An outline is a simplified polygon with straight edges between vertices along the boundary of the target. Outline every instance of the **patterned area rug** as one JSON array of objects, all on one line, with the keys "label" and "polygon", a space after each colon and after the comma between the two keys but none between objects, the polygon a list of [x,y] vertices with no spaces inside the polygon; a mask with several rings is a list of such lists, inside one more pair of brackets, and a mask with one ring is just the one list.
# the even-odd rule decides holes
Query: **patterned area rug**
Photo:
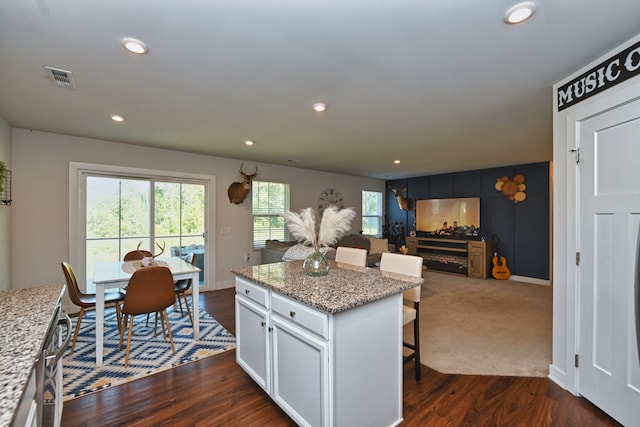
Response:
[{"label": "patterned area rug", "polygon": [[[177,354],[172,353],[169,339],[164,340],[161,326],[159,321],[157,335],[154,337],[154,315],[150,316],[149,323],[146,327],[146,315],[135,316],[128,368],[124,367],[127,337],[125,332],[122,349],[118,352],[119,333],[114,310],[109,310],[105,316],[104,365],[98,368],[95,364],[95,311],[85,313],[74,351],[70,357],[68,349],[63,359],[64,397],[65,401],[131,381],[229,350],[235,348],[235,337],[232,335],[205,311],[200,310],[200,340],[194,341],[191,323],[187,314],[183,318],[178,308],[175,313],[171,307],[167,310]],[[74,331],[77,318],[74,318]]]}]

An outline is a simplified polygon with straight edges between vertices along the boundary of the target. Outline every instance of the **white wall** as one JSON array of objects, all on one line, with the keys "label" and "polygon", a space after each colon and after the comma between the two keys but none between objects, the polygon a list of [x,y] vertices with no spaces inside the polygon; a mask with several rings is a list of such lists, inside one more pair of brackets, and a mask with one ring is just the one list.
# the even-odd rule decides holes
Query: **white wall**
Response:
[{"label": "white wall", "polygon": [[[0,204],[0,291],[10,289],[11,264],[10,239],[10,234],[11,214],[12,210],[11,207]],[[12,169],[11,152],[11,128],[4,118],[0,116],[0,158],[6,165],[8,169]]]},{"label": "white wall", "polygon": [[[216,230],[215,250],[210,263],[215,263],[216,278],[215,289],[233,286],[232,267],[244,264],[244,253],[251,252],[252,236],[250,195],[241,206],[229,203],[226,191],[230,183],[239,180],[238,168],[243,160],[230,159],[122,144],[97,140],[15,128],[12,136],[13,196],[11,233],[12,237],[11,250],[12,257],[11,288],[16,289],[63,282],[60,262],[69,258],[69,193],[69,162],[92,163],[199,174],[215,175],[216,179],[216,224],[208,224],[210,232]],[[352,232],[360,231],[361,220],[361,190],[385,191],[384,181],[380,180],[259,163],[258,180],[287,182],[291,184],[291,209],[296,210],[315,205],[318,194],[326,187],[334,187],[340,191],[348,206],[353,206],[358,214],[352,224]],[[220,227],[230,227],[231,235],[219,236]],[[260,252],[254,252],[250,263],[260,264]],[[245,161],[245,170],[253,170],[254,163]]]},{"label": "white wall", "polygon": [[[554,208],[553,223],[553,340],[552,365],[550,367],[550,378],[571,392],[577,393],[577,374],[574,365],[574,356],[577,351],[578,326],[577,321],[577,299],[578,295],[575,259],[577,236],[576,191],[577,187],[575,155],[569,151],[576,146],[575,126],[580,120],[605,110],[634,96],[640,96],[640,75],[630,79],[559,112],[557,105],[557,88],[640,40],[639,35],[562,80],[553,86],[553,126],[554,130],[553,173],[553,204]],[[640,159],[640,144],[636,152],[627,154]]]}]

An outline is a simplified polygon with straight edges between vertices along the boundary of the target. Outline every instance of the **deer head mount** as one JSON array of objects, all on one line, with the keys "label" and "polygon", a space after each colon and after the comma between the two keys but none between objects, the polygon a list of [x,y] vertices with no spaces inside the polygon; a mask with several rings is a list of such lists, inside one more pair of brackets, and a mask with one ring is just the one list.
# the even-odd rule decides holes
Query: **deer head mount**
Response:
[{"label": "deer head mount", "polygon": [[241,182],[234,182],[229,186],[228,191],[228,195],[230,203],[238,204],[242,203],[245,199],[251,189],[253,180],[257,175],[258,169],[256,165],[255,170],[252,174],[248,174],[243,171],[243,164],[242,162],[239,172],[242,177],[243,181]]},{"label": "deer head mount", "polygon": [[406,185],[401,187],[395,188],[390,185],[389,186],[395,197],[398,203],[400,209],[406,211],[411,209],[410,199],[407,199],[404,195],[407,189]]}]

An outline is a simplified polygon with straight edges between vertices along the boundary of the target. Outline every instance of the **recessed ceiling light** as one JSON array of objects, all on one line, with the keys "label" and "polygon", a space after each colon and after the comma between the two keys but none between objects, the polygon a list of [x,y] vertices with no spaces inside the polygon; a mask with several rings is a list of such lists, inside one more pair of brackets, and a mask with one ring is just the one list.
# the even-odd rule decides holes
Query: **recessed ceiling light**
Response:
[{"label": "recessed ceiling light", "polygon": [[322,112],[326,111],[327,107],[327,104],[323,103],[314,103],[312,107],[314,111],[318,112]]},{"label": "recessed ceiling light", "polygon": [[394,164],[399,164],[402,162],[399,160],[394,160]]},{"label": "recessed ceiling light", "polygon": [[137,39],[128,37],[122,39],[122,43],[125,49],[130,52],[136,54],[144,54],[148,53],[148,46],[143,42]]},{"label": "recessed ceiling light", "polygon": [[536,10],[536,6],[534,2],[527,1],[515,5],[508,9],[504,16],[504,21],[508,24],[515,24],[520,23],[530,18]]},{"label": "recessed ceiling light", "polygon": [[246,140],[244,143],[246,144],[244,145],[251,146],[255,144],[255,141],[251,140]]},{"label": "recessed ceiling light", "polygon": [[113,114],[112,113],[111,118],[114,122],[123,122],[125,121],[125,117],[119,114]]}]

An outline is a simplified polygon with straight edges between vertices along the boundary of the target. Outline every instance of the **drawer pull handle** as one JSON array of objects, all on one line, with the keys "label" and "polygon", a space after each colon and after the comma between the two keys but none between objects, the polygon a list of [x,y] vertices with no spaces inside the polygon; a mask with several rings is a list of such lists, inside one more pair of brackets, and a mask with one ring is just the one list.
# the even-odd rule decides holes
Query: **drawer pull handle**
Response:
[{"label": "drawer pull handle", "polygon": [[250,292],[250,290],[249,289],[245,289],[245,293],[247,296]]},{"label": "drawer pull handle", "polygon": [[290,317],[294,318],[296,314],[295,311],[290,311]]},{"label": "drawer pull handle", "polygon": [[261,322],[261,327],[264,327],[266,324],[266,322],[262,321]]}]

